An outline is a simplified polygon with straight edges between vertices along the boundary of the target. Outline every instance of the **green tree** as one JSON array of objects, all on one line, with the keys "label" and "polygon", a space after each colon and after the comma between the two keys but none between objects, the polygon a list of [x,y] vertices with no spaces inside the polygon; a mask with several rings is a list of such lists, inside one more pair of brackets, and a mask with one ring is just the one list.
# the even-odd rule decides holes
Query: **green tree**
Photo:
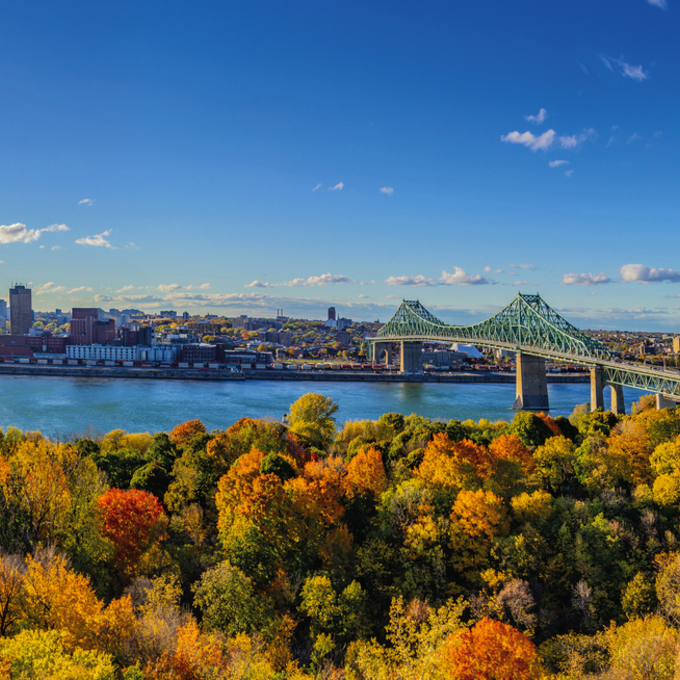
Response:
[{"label": "green tree", "polygon": [[289,421],[291,431],[305,439],[309,444],[318,448],[323,448],[331,443],[336,430],[334,415],[338,409],[338,405],[332,398],[314,393],[307,393],[291,404],[289,412]]},{"label": "green tree", "polygon": [[193,586],[195,604],[202,612],[205,629],[222,631],[230,635],[263,630],[271,616],[271,604],[267,598],[257,594],[250,578],[226,560],[205,572],[198,583]]}]

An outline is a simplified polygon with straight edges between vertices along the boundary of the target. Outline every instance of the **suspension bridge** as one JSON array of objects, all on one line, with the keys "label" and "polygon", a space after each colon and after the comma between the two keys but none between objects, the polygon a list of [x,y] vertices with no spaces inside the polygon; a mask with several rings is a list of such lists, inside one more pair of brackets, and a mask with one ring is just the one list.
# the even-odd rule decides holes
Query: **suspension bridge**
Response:
[{"label": "suspension bridge", "polygon": [[422,373],[422,342],[427,341],[468,344],[516,353],[516,409],[549,410],[545,360],[565,362],[590,368],[591,409],[604,408],[603,387],[611,387],[611,411],[625,413],[622,387],[626,386],[655,393],[658,408],[671,407],[680,399],[680,372],[619,361],[603,343],[582,332],[549,307],[540,296],[520,293],[501,311],[482,322],[466,326],[446,324],[433,315],[418,301],[403,300],[395,315],[372,337],[368,339],[372,361],[378,361],[385,354],[389,363],[394,343],[400,344],[402,373]]}]

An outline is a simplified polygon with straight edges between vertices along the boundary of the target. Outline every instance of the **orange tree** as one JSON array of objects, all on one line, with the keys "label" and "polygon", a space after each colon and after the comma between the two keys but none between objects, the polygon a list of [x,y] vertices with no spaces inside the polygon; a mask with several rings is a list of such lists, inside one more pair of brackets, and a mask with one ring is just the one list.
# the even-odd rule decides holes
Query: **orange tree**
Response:
[{"label": "orange tree", "polygon": [[98,498],[97,504],[101,514],[101,534],[114,545],[114,562],[125,573],[130,574],[134,572],[142,554],[153,542],[161,538],[166,517],[160,502],[153,494],[137,489],[126,491],[113,488]]},{"label": "orange tree", "polygon": [[534,644],[526,636],[510,626],[499,622],[484,618],[470,629],[459,629],[448,637],[442,649],[442,668],[448,676],[461,680],[531,680],[539,677],[536,661],[536,652]]}]

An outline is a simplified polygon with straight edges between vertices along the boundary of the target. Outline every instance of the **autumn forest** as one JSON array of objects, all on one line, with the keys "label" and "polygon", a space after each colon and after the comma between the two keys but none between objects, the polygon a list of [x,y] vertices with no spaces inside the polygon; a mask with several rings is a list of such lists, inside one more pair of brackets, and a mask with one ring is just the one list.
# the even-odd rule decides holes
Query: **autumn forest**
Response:
[{"label": "autumn forest", "polygon": [[183,422],[167,433],[129,433],[122,429],[57,441],[9,426],[0,438],[0,679],[57,678],[67,680],[307,680],[316,679],[357,680],[666,679],[680,677],[680,530],[680,409],[656,410],[653,400],[643,398],[628,417],[578,406],[569,418],[519,411],[511,422],[440,420],[389,413],[376,420],[335,423],[336,402],[312,392],[291,405],[287,424],[243,418],[225,430],[207,431],[200,419]]}]

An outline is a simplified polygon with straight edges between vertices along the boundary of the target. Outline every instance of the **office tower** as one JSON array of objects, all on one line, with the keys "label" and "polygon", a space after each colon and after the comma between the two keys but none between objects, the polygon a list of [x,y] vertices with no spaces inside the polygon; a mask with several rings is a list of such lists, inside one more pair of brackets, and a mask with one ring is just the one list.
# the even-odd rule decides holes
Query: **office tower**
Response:
[{"label": "office tower", "polygon": [[10,314],[10,321],[11,333],[14,335],[24,335],[28,334],[33,322],[31,295],[31,290],[22,285],[15,285],[14,288],[10,288],[9,292]]}]

